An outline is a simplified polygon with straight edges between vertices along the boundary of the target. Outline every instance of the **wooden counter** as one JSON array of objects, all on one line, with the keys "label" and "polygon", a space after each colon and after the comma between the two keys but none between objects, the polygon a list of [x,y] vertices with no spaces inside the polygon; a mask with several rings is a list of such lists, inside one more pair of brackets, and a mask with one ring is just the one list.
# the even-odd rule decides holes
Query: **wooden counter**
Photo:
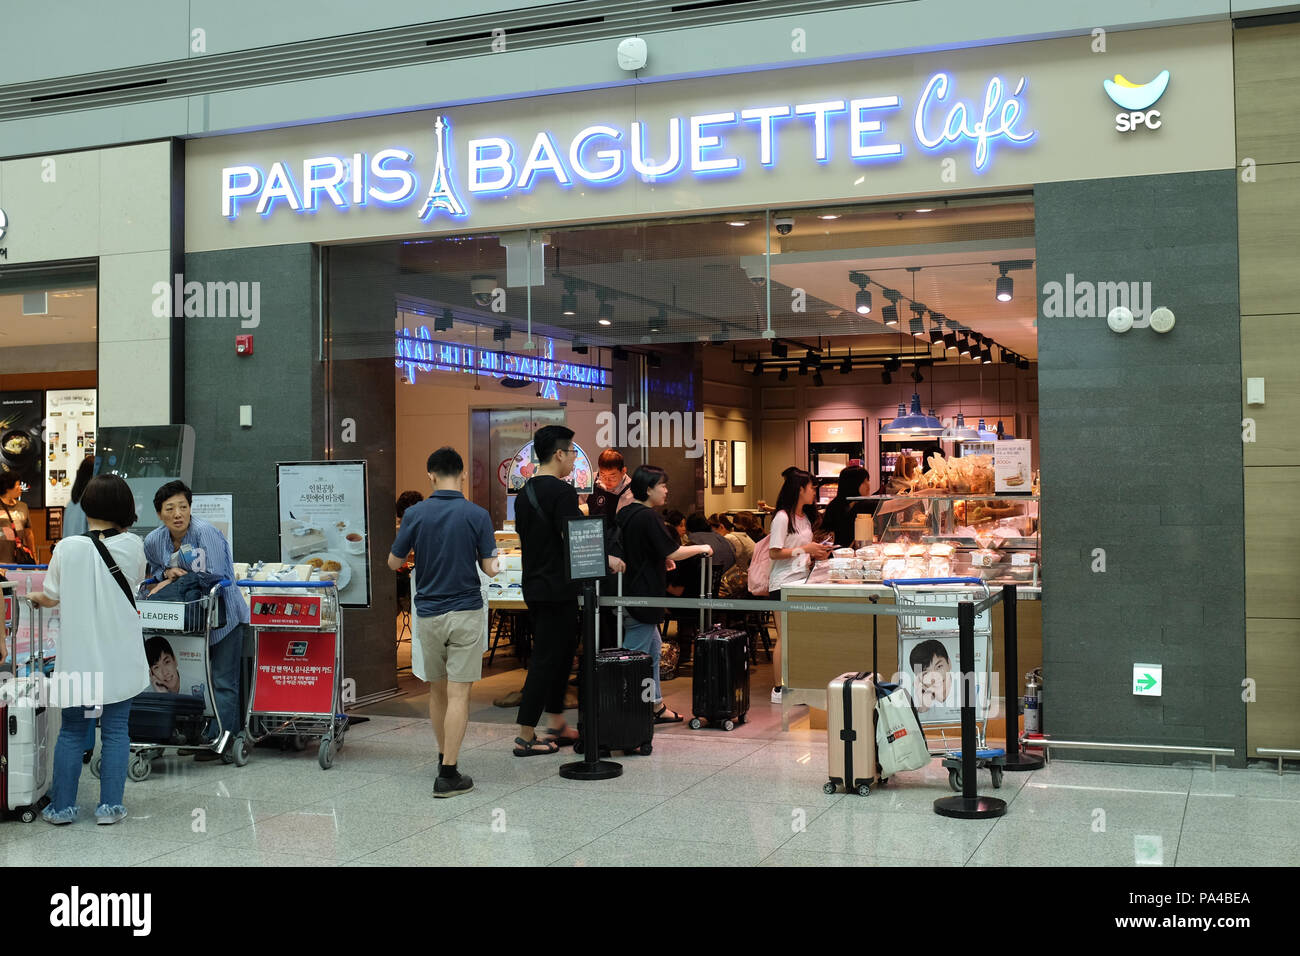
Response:
[{"label": "wooden counter", "polygon": [[[821,709],[826,709],[826,687],[833,678],[848,671],[872,671],[872,621],[877,623],[877,671],[887,679],[899,671],[897,618],[885,615],[875,616],[818,612],[781,614],[783,684],[788,689],[782,699],[782,729],[788,729],[788,707],[802,703]],[[1018,653],[1017,695],[1023,694],[1024,674],[1042,665],[1042,605],[1035,592],[1029,592],[1017,603]],[[815,599],[823,603],[867,603],[870,596],[877,596],[879,603],[893,605],[892,590],[878,585],[821,584],[817,585],[788,585],[782,588],[782,600]],[[1000,602],[992,608],[992,667],[995,673],[1003,673],[1003,608]]]}]

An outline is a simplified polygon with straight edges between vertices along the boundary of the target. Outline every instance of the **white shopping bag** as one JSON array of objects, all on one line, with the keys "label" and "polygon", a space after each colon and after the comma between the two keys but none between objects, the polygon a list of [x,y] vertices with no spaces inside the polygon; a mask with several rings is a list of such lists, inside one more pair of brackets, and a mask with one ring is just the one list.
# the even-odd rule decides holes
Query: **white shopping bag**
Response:
[{"label": "white shopping bag", "polygon": [[878,698],[876,731],[877,745],[877,759],[881,766],[881,775],[887,777],[902,771],[921,769],[929,763],[930,757],[927,744],[910,697],[904,688],[896,688],[891,692]]}]

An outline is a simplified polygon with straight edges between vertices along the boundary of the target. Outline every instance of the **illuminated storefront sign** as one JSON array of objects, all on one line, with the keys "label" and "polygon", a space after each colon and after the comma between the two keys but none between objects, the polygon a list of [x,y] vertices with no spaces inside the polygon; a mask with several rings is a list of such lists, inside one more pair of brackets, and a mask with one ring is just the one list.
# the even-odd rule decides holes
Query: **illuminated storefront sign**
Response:
[{"label": "illuminated storefront sign", "polygon": [[425,325],[415,330],[404,329],[396,334],[396,367],[402,370],[407,382],[414,383],[417,371],[450,371],[537,382],[543,385],[542,397],[558,398],[557,385],[586,389],[611,387],[611,369],[553,360],[554,345],[550,338],[541,339],[544,355],[526,355],[476,348],[458,343],[437,341]]},{"label": "illuminated storefront sign", "polygon": [[[887,163],[901,161],[912,146],[929,155],[968,152],[976,174],[986,173],[994,161],[994,146],[1025,146],[1035,139],[1036,131],[1024,126],[1026,77],[1010,85],[995,75],[985,83],[982,99],[960,99],[949,73],[933,74],[919,90],[912,112],[912,145],[886,127],[906,105],[899,94],[764,106],[668,118],[662,123],[592,124],[567,137],[541,129],[526,146],[505,136],[478,136],[465,141],[463,179],[457,173],[450,120],[441,114],[434,119],[436,154],[428,169],[429,184],[417,216],[426,223],[441,213],[461,222],[472,214],[465,197],[526,193],[546,184],[561,188],[616,185],[634,174],[646,181],[669,181],[686,175],[700,179],[743,175],[748,166],[771,169],[784,162],[827,164],[835,156],[847,156],[853,163]],[[389,146],[372,154],[357,152],[274,162],[268,170],[246,163],[221,169],[221,215],[232,220],[251,210],[264,217],[283,209],[309,215],[328,204],[340,209],[373,204],[396,206],[411,204],[421,193],[416,157],[410,149]],[[777,131],[802,125],[809,134],[806,149],[785,157],[778,155]],[[726,141],[729,130],[757,131],[757,141],[748,156]]]}]

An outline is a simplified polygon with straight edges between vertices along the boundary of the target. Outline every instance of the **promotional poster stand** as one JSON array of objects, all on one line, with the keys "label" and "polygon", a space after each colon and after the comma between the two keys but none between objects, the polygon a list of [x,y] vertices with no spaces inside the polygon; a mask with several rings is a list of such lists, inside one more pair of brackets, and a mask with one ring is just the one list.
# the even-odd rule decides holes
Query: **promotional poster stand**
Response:
[{"label": "promotional poster stand", "polygon": [[245,723],[245,734],[253,744],[272,735],[289,737],[295,749],[305,749],[307,737],[319,737],[318,762],[323,770],[331,769],[337,751],[342,748],[348,720],[342,708],[343,624],[335,581],[241,581],[237,586],[250,588],[250,624],[253,637],[254,676]]},{"label": "promotional poster stand", "polygon": [[[217,623],[222,589],[232,585],[228,579],[215,584],[206,595],[193,602],[138,601],[146,644],[152,636],[202,638],[202,658],[204,682],[197,692],[204,699],[205,711],[212,711],[184,730],[175,734],[170,742],[130,741],[131,758],[128,767],[128,778],[133,781],[143,781],[151,775],[154,761],[170,750],[211,750],[221,753],[224,762],[242,766],[248,762],[248,744],[236,728],[223,726],[218,709],[214,706],[211,661],[211,634]],[[200,628],[187,628],[186,622],[194,616],[186,613],[191,605],[198,605],[202,610]],[[201,731],[208,720],[215,721],[216,735],[210,742],[202,740]],[[93,776],[99,778],[102,764],[102,755],[96,754],[90,768]]]}]

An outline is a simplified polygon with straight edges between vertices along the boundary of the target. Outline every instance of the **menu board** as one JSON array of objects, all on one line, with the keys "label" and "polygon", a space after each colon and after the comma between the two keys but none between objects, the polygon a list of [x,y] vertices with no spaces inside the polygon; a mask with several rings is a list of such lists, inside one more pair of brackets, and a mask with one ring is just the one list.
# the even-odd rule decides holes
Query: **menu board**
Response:
[{"label": "menu board", "polygon": [[321,461],[277,464],[281,563],[311,566],[319,573],[336,575],[340,605],[347,607],[368,607],[370,602],[370,575],[366,463],[362,461]]},{"label": "menu board", "polygon": [[1031,450],[1032,442],[1027,440],[1006,440],[996,442],[994,454],[995,486],[995,493],[1016,493],[1029,494],[1032,490]]},{"label": "menu board", "polygon": [[44,507],[46,496],[44,481],[47,452],[44,439],[45,400],[43,391],[0,392],[0,463],[18,474],[23,484],[23,499],[30,510]]},{"label": "menu board", "polygon": [[600,517],[587,518],[568,518],[566,536],[569,581],[602,579],[607,573],[607,561],[605,551],[605,520]]},{"label": "menu board", "polygon": [[49,486],[46,498],[46,504],[66,507],[71,501],[71,489],[78,468],[85,457],[94,455],[97,426],[96,389],[49,390],[45,394],[45,414],[47,443],[45,468]]}]

